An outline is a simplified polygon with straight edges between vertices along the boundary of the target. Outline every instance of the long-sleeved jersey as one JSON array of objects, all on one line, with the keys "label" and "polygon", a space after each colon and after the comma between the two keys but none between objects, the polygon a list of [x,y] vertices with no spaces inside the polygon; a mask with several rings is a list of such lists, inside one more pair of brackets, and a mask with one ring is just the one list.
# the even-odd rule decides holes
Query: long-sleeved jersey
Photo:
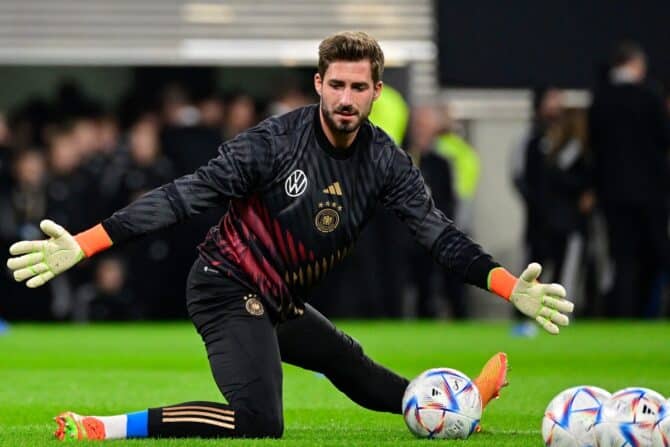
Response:
[{"label": "long-sleeved jersey", "polygon": [[435,207],[421,175],[409,158],[382,130],[365,121],[351,146],[345,149],[334,148],[328,141],[321,126],[318,105],[311,105],[265,121],[221,145],[218,156],[192,174],[177,179],[146,194],[101,223],[113,241],[117,243],[182,221],[209,208],[230,202],[230,208],[199,247],[201,257],[214,268],[256,291],[282,319],[300,314],[311,288],[352,250],[354,243],[379,202],[396,213],[407,225],[418,242],[432,252],[437,261],[470,283],[485,288],[489,271],[498,266],[482,249],[454,226],[453,222]]}]

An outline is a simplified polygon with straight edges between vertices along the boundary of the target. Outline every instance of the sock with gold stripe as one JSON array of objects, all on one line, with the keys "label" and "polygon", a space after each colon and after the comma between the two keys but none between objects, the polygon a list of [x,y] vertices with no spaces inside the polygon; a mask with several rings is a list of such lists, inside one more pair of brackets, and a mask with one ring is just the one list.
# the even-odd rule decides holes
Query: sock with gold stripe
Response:
[{"label": "sock with gold stripe", "polygon": [[148,409],[148,436],[153,438],[164,437],[196,437],[211,438],[240,436],[235,429],[235,412],[229,405],[210,402],[193,401],[180,404],[157,408]]}]

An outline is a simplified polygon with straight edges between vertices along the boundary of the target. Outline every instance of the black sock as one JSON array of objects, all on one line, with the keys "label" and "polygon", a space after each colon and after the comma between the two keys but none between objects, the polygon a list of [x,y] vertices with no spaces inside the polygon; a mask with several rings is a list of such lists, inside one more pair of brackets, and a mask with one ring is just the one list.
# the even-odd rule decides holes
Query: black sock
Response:
[{"label": "black sock", "polygon": [[193,437],[212,438],[241,436],[236,432],[235,412],[229,405],[211,402],[196,401],[149,409],[149,437],[157,438],[162,437]]}]

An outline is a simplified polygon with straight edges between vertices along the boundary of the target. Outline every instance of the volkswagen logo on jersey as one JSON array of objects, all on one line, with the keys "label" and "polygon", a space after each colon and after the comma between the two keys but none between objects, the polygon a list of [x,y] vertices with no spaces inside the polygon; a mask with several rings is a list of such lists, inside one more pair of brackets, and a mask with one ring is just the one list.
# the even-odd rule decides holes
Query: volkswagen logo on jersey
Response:
[{"label": "volkswagen logo on jersey", "polygon": [[307,177],[303,171],[298,169],[291,173],[285,182],[285,191],[288,196],[293,197],[297,197],[303,194],[307,188],[308,182]]}]

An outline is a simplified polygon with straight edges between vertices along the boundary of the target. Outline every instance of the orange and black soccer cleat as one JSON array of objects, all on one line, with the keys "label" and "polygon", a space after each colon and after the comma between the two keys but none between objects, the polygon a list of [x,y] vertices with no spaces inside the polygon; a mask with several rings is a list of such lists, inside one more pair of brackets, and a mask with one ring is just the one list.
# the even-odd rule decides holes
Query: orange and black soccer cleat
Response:
[{"label": "orange and black soccer cleat", "polygon": [[57,439],[61,441],[96,440],[101,440],[105,439],[105,428],[103,422],[94,417],[82,416],[72,412],[64,412],[54,418],[58,426],[54,434]]},{"label": "orange and black soccer cleat", "polygon": [[477,377],[474,382],[478,389],[482,400],[482,410],[491,400],[499,397],[500,390],[504,387],[508,385],[507,378],[508,364],[507,355],[501,352],[496,354],[488,360]]}]

